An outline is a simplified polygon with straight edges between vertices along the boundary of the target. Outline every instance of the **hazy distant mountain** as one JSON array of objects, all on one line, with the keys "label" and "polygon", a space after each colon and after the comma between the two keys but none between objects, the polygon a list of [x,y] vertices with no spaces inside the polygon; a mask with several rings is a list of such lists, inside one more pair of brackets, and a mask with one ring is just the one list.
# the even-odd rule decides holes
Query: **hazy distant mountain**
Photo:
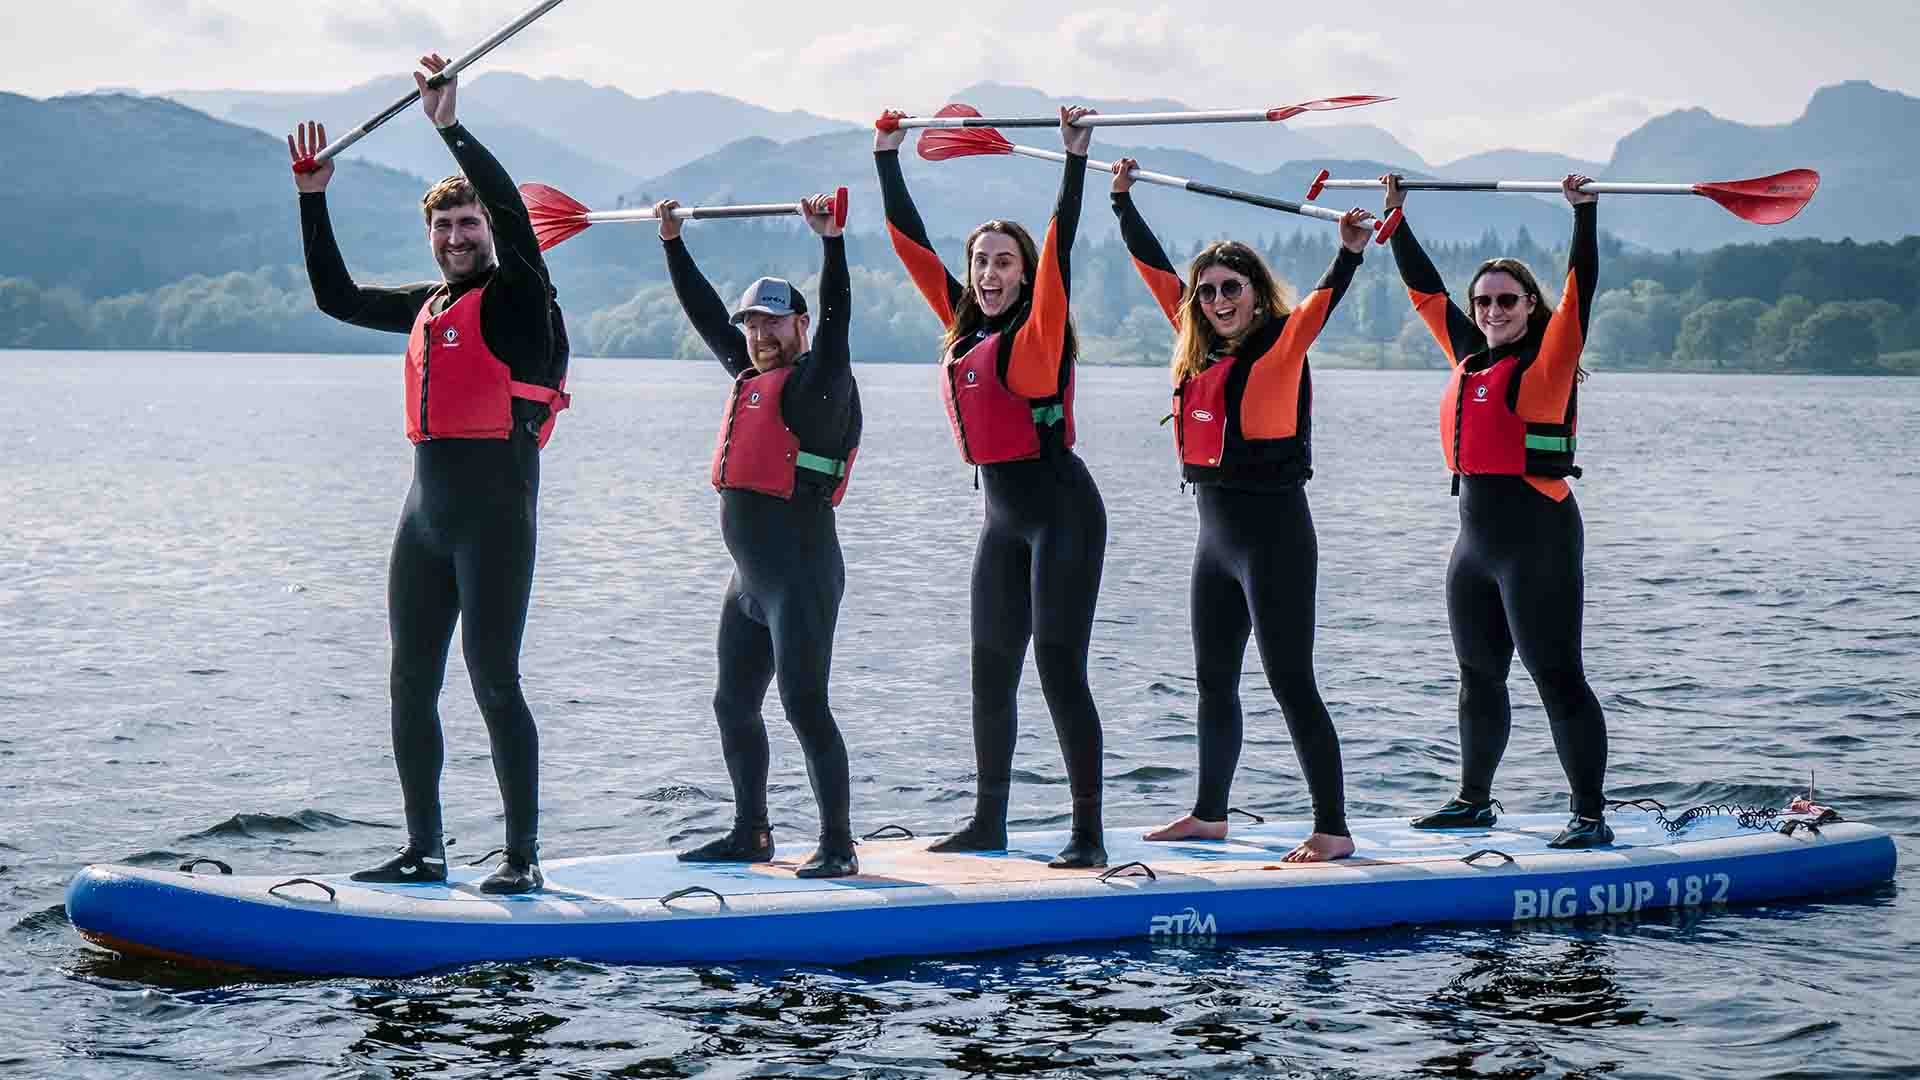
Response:
[{"label": "hazy distant mountain", "polygon": [[1752,242],[1783,237],[1893,239],[1920,230],[1920,99],[1856,81],[1818,89],[1801,117],[1785,125],[1749,126],[1719,118],[1701,109],[1682,110],[1656,118],[1620,141],[1605,174],[1618,179],[1694,181],[1731,180],[1766,175],[1796,167],[1811,167],[1823,174],[1820,192],[1793,221],[1763,229],[1743,223],[1703,198],[1636,199],[1632,231],[1608,222],[1629,237],[1659,248],[1707,248],[1734,241]]},{"label": "hazy distant mountain", "polygon": [[1577,173],[1598,177],[1606,174],[1606,163],[1587,161],[1551,152],[1504,149],[1474,154],[1434,169],[1434,173],[1442,178],[1468,180],[1557,180],[1569,174]]},{"label": "hazy distant mountain", "polygon": [[[460,117],[510,169],[517,163],[538,163],[539,179],[591,199],[599,199],[630,186],[640,174],[630,173],[541,130],[513,120],[513,113],[483,91],[484,75],[471,87],[461,87]],[[236,94],[230,91],[182,92],[165,96],[224,119],[283,136],[295,123],[312,118],[323,121],[334,138],[362,122],[412,88],[405,77],[371,81],[339,92]],[[375,162],[427,179],[437,179],[453,171],[453,163],[442,141],[416,107],[355,144],[345,155]]]},{"label": "hazy distant mountain", "polygon": [[[460,113],[511,168],[516,163],[537,162],[529,176],[561,188],[588,202],[605,201],[643,177],[672,169],[742,137],[761,135],[787,140],[853,127],[843,122],[799,111],[778,112],[718,94],[676,91],[639,100],[617,89],[564,78],[533,78],[513,72],[489,71],[461,87]],[[334,134],[362,121],[408,89],[407,79],[397,76],[326,94],[252,93],[225,90],[176,92],[166,96],[227,119],[280,134],[302,118],[325,119]],[[429,129],[402,117],[355,146],[351,152],[422,176],[445,175],[445,151]]]},{"label": "hazy distant mountain", "polygon": [[[284,141],[165,100],[121,95],[73,95],[44,101],[0,92],[0,171],[8,180],[9,198],[0,201],[0,276],[19,275],[93,296],[146,288],[196,273],[215,274],[302,261],[297,205]],[[420,180],[383,167],[347,160],[339,168],[329,197],[337,232],[351,266],[368,274],[431,270],[418,209]]]}]

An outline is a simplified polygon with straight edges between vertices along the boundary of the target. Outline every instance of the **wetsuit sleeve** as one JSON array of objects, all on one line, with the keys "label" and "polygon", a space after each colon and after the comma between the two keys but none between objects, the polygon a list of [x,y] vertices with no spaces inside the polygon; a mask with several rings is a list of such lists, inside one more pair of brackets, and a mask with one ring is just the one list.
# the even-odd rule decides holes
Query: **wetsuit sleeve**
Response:
[{"label": "wetsuit sleeve", "polygon": [[1309,350],[1347,290],[1364,257],[1340,245],[1329,268],[1311,292],[1285,317],[1286,321],[1274,344],[1254,362],[1242,397],[1241,419],[1243,433],[1249,438],[1283,438],[1296,434],[1301,376]]},{"label": "wetsuit sleeve", "polygon": [[1574,234],[1570,247],[1568,272],[1561,300],[1546,328],[1537,357],[1522,374],[1515,409],[1527,421],[1539,423],[1562,423],[1576,378],[1588,326],[1597,273],[1597,202],[1574,206]]},{"label": "wetsuit sleeve", "polygon": [[1129,192],[1114,192],[1111,196],[1113,210],[1118,219],[1120,231],[1134,267],[1170,322],[1177,326],[1179,306],[1185,291],[1185,286],[1157,238],[1145,222]]},{"label": "wetsuit sleeve", "polygon": [[750,365],[745,335],[731,320],[726,306],[696,265],[682,238],[676,237],[663,243],[669,276],[677,297],[694,328],[731,377],[737,376]]},{"label": "wetsuit sleeve", "polygon": [[915,284],[944,327],[952,324],[954,310],[963,291],[961,284],[948,272],[932,248],[922,221],[907,189],[896,150],[874,152],[889,235],[894,248]]},{"label": "wetsuit sleeve", "polygon": [[438,130],[462,172],[472,184],[490,217],[498,267],[482,299],[482,331],[490,349],[509,364],[516,378],[557,387],[550,310],[552,295],[549,274],[523,201],[510,175],[492,154],[459,123]]},{"label": "wetsuit sleeve", "polygon": [[332,230],[324,192],[300,194],[299,198],[304,254],[309,280],[319,310],[331,317],[358,327],[409,334],[420,310],[438,286],[429,282],[397,287],[369,287],[356,284],[346,266]]},{"label": "wetsuit sleeve", "polygon": [[849,330],[851,305],[850,279],[843,236],[822,237],[823,263],[819,289],[820,319],[812,346],[819,369],[816,377],[824,380],[824,385],[831,385],[845,378],[850,372]]},{"label": "wetsuit sleeve", "polygon": [[1004,376],[1007,387],[1022,397],[1045,398],[1060,393],[1060,375],[1065,358],[1066,332],[1069,316],[1070,253],[1077,231],[1084,189],[1087,157],[1068,153],[1056,208],[1043,243],[1032,285],[1031,308],[1015,337]]},{"label": "wetsuit sleeve", "polygon": [[1466,314],[1450,300],[1437,270],[1416,239],[1410,226],[1404,219],[1390,241],[1393,254],[1416,311],[1431,334],[1446,354],[1450,364],[1457,365],[1460,360],[1485,346],[1484,337]]}]

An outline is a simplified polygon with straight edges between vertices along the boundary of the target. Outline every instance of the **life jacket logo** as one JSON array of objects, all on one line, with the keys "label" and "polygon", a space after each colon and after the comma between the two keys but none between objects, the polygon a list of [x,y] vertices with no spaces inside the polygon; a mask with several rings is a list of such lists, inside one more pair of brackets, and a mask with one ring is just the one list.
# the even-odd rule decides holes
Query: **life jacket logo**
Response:
[{"label": "life jacket logo", "polygon": [[1197,422],[1206,423],[1211,422],[1215,419],[1214,414],[1207,410],[1201,409],[1195,409],[1190,412],[1190,416]]},{"label": "life jacket logo", "polygon": [[1482,401],[1486,399],[1488,392],[1488,385],[1482,384],[1475,387],[1474,397],[1476,401]]},{"label": "life jacket logo", "polygon": [[1149,933],[1151,937],[1183,937],[1199,935],[1213,935],[1217,933],[1216,918],[1210,913],[1202,915],[1193,907],[1189,907],[1180,913],[1151,916]]},{"label": "life jacket logo", "polygon": [[748,407],[758,407],[761,400],[761,393],[758,391],[751,391],[748,396]]},{"label": "life jacket logo", "polygon": [[976,383],[978,378],[978,372],[973,370],[968,370],[965,375],[965,379],[968,384],[972,385]]},{"label": "life jacket logo", "polygon": [[447,346],[457,346],[459,342],[459,334],[457,328],[449,326],[444,331],[442,336],[444,341]]}]

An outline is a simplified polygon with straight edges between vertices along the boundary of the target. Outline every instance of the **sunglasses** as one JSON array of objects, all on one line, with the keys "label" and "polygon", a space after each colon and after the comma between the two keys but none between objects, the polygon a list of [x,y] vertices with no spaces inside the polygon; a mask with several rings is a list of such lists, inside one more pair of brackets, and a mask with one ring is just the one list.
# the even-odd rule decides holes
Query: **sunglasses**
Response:
[{"label": "sunglasses", "polygon": [[1520,302],[1524,298],[1522,294],[1508,292],[1497,294],[1483,294],[1472,297],[1472,304],[1476,310],[1485,311],[1491,308],[1496,302],[1501,310],[1505,311],[1514,309]]},{"label": "sunglasses", "polygon": [[[1237,279],[1230,279],[1220,284],[1217,291],[1218,296],[1228,301],[1233,301],[1239,298],[1246,287],[1246,283]],[[1216,286],[1211,282],[1198,285],[1195,290],[1195,295],[1200,304],[1211,304],[1216,299]]]}]

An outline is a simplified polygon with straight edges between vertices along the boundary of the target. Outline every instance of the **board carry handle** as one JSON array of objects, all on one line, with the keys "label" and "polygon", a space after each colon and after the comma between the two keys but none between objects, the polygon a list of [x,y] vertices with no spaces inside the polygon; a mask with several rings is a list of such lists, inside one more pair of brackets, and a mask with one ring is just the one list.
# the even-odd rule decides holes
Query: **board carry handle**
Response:
[{"label": "board carry handle", "polygon": [[861,840],[896,839],[914,839],[915,835],[911,830],[901,825],[889,823],[861,836]]},{"label": "board carry handle", "polygon": [[658,902],[664,907],[670,907],[670,902],[693,895],[704,894],[710,895],[716,899],[722,907],[727,906],[726,897],[716,890],[702,885],[692,885],[674,891],[659,898]]},{"label": "board carry handle", "polygon": [[1462,857],[1460,861],[1472,865],[1481,857],[1490,855],[1497,856],[1505,861],[1500,865],[1511,865],[1516,863],[1514,857],[1498,849],[1482,848]]},{"label": "board carry handle", "polygon": [[197,857],[180,864],[178,869],[184,873],[194,873],[197,866],[204,864],[212,865],[217,868],[221,875],[232,875],[232,867],[224,861],[209,857]]},{"label": "board carry handle", "polygon": [[[322,882],[306,877],[297,877],[278,883],[267,890],[269,894],[277,896],[280,889],[295,885],[311,885],[326,893],[328,902],[333,902],[336,898],[336,892],[334,888]],[[288,899],[298,899],[289,897]]]},{"label": "board carry handle", "polygon": [[1140,861],[1132,861],[1107,869],[1099,875],[1099,880],[1104,882],[1117,876],[1140,876],[1136,874],[1127,874],[1131,870],[1136,870],[1143,873],[1149,880],[1157,882],[1157,875],[1150,866]]}]

